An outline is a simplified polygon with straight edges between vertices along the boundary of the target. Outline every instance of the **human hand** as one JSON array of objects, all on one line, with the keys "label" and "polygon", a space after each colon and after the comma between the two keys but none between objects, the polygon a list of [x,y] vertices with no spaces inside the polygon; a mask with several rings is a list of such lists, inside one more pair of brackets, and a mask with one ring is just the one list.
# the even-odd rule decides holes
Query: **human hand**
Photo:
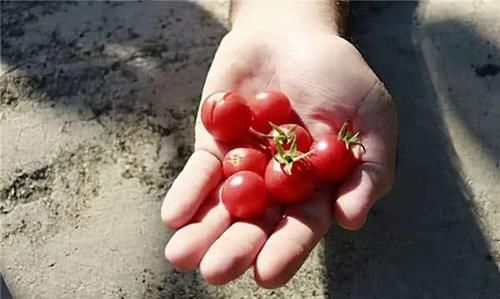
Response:
[{"label": "human hand", "polygon": [[337,35],[334,28],[312,24],[305,26],[283,22],[270,29],[237,20],[233,29],[222,41],[207,77],[202,98],[216,91],[235,91],[247,98],[262,90],[280,90],[289,96],[294,109],[314,138],[326,133],[336,134],[343,122],[349,119],[359,132],[366,151],[361,157],[362,164],[340,186],[324,186],[310,199],[302,203],[285,207],[275,206],[269,208],[264,217],[250,221],[233,220],[217,197],[215,191],[222,179],[221,160],[227,150],[225,146],[215,141],[205,129],[198,117],[195,130],[195,150],[168,192],[162,207],[162,219],[167,226],[178,230],[167,244],[165,256],[179,270],[193,270],[199,267],[203,277],[210,283],[221,284],[231,281],[253,266],[255,279],[262,287],[277,287],[287,282],[300,267],[313,248],[327,231],[334,219],[346,229],[355,230],[361,228],[369,210],[376,200],[386,194],[393,184],[397,130],[396,113],[390,97],[383,85],[351,44]]}]

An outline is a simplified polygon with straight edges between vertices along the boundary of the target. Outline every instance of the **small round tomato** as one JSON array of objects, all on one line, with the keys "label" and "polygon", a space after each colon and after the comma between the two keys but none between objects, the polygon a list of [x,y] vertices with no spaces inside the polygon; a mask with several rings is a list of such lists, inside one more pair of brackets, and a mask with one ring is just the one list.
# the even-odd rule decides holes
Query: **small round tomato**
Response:
[{"label": "small round tomato", "polygon": [[281,134],[278,130],[274,129],[271,131],[271,135],[275,138],[269,140],[269,146],[273,154],[277,154],[276,142],[281,142],[285,151],[289,149],[294,136],[297,144],[297,150],[304,153],[309,151],[312,141],[310,135],[304,127],[294,124],[286,124],[284,125],[280,125],[279,128],[285,134]]},{"label": "small round tomato", "polygon": [[265,182],[267,190],[274,200],[279,202],[291,204],[307,200],[310,195],[312,194],[315,184],[314,174],[306,158],[295,162],[294,162],[289,175],[285,169],[285,165],[273,159],[272,159],[267,166],[265,174]]},{"label": "small round tomato", "polygon": [[223,170],[225,176],[228,177],[237,172],[246,170],[254,172],[260,175],[263,175],[269,159],[266,154],[261,151],[253,148],[236,148],[229,151],[225,156],[222,162]]},{"label": "small round tomato", "polygon": [[253,115],[252,128],[259,132],[267,134],[271,129],[269,122],[271,122],[277,125],[286,123],[290,121],[292,109],[289,99],[285,94],[277,91],[265,91],[257,94],[249,103]]},{"label": "small round tomato", "polygon": [[324,180],[336,182],[341,180],[350,174],[359,162],[354,156],[351,150],[342,139],[340,139],[335,135],[324,135],[313,144],[312,149],[313,153],[310,157],[316,176]]},{"label": "small round tomato", "polygon": [[242,219],[246,219],[256,217],[263,214],[267,204],[268,197],[264,181],[260,175],[250,171],[243,171],[235,173],[231,176],[223,183],[221,191],[221,199],[226,208],[232,216]]},{"label": "small round tomato", "polygon": [[217,140],[225,142],[233,142],[238,140],[248,133],[252,120],[252,113],[244,98],[234,92],[218,92],[209,96],[203,101],[201,109],[201,119],[203,124],[209,133]]}]

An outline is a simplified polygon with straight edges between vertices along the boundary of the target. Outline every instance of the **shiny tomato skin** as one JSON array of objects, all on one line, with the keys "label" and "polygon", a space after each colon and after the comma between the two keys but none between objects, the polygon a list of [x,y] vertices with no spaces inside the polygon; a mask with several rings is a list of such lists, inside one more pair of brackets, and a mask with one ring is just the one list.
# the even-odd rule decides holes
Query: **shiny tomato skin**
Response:
[{"label": "shiny tomato skin", "polygon": [[268,156],[263,152],[259,150],[252,148],[234,148],[227,153],[222,161],[223,171],[226,178],[237,172],[246,170],[251,171],[263,176],[266,167],[269,160]]},{"label": "shiny tomato skin", "polygon": [[248,171],[240,171],[227,178],[225,182],[223,183],[221,191],[221,199],[226,208],[232,216],[241,219],[247,219],[257,217],[263,214],[267,205],[268,196],[263,178],[254,172]]},{"label": "shiny tomato skin", "polygon": [[[307,130],[303,127],[299,125],[293,124],[286,124],[278,126],[286,132],[288,132],[292,127],[296,126],[294,133],[295,133],[298,151],[303,152],[303,153],[308,152],[310,148],[312,143],[312,139],[310,135]],[[273,154],[277,154],[276,144],[273,139],[269,139],[269,146]],[[284,144],[284,149],[287,150],[290,148],[290,143]],[[278,135],[278,131],[272,130],[271,134],[274,136]]]},{"label": "shiny tomato skin", "polygon": [[267,166],[265,174],[265,180],[267,191],[275,201],[287,204],[293,204],[307,200],[311,195],[314,189],[315,183],[314,174],[311,167],[306,159],[298,161],[294,163],[290,175],[285,172],[283,168],[285,166],[274,159],[272,159]]},{"label": "shiny tomato skin", "polygon": [[224,142],[234,142],[246,135],[251,125],[252,119],[252,113],[244,98],[234,92],[218,92],[209,96],[203,101],[201,109],[201,119],[204,126],[207,130],[216,140]]},{"label": "shiny tomato skin", "polygon": [[346,148],[346,145],[344,141],[338,139],[336,135],[324,135],[317,140],[312,146],[313,153],[310,157],[310,159],[317,177],[323,180],[334,182],[340,181],[347,177],[359,163],[359,162],[354,156],[351,150]]},{"label": "shiny tomato skin", "polygon": [[253,115],[252,124],[252,128],[259,132],[267,134],[272,129],[268,122],[271,122],[278,125],[286,123],[290,121],[292,114],[292,110],[290,100],[284,93],[277,91],[264,91],[257,94],[254,98],[249,101],[249,105]]}]

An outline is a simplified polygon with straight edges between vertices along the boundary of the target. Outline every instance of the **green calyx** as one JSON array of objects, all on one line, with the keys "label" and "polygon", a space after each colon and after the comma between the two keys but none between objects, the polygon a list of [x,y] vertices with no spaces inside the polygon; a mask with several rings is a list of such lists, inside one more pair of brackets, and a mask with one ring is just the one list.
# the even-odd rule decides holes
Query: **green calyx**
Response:
[{"label": "green calyx", "polygon": [[[286,133],[282,129],[278,127],[273,124],[270,125],[276,130],[279,134],[273,138],[276,145],[277,153],[274,157],[275,160],[281,164],[284,165],[283,170],[287,175],[291,175],[294,163],[303,159],[311,155],[312,151],[305,153],[298,151],[296,137],[294,132],[296,127],[294,127]],[[284,140],[277,138],[283,135],[288,136],[286,140],[278,143],[278,140]],[[290,144],[290,148],[287,150],[283,149],[285,144]],[[292,135],[287,135],[287,133],[290,134]]]},{"label": "green calyx", "polygon": [[270,125],[275,132],[278,134],[274,136],[273,134],[268,135],[267,134],[268,138],[272,138],[276,145],[280,144],[278,145],[284,146],[292,143],[292,139],[296,138],[295,137],[295,131],[297,126],[295,125],[290,128],[291,129],[285,130],[284,130],[275,124],[271,122],[269,122]]},{"label": "green calyx", "polygon": [[358,132],[354,132],[349,130],[349,126],[350,120],[347,120],[342,126],[339,132],[338,133],[337,138],[338,140],[342,140],[345,144],[346,145],[346,149],[351,149],[352,144],[353,145],[357,145],[359,146],[364,150],[362,151],[366,152],[366,150],[364,146],[361,142],[359,138],[359,130]]}]

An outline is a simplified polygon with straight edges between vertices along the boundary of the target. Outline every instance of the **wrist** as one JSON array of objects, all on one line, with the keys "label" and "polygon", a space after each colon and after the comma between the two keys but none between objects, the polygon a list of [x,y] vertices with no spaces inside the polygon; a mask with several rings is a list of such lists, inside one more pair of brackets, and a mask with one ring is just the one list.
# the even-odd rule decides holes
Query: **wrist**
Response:
[{"label": "wrist", "polygon": [[341,35],[343,28],[343,20],[344,14],[335,0],[315,0],[311,1],[303,0],[233,0],[231,8],[231,17],[233,25],[233,29],[239,30],[241,29],[254,31],[277,32],[285,31],[292,32],[314,31],[315,32],[325,32],[337,35]]}]

